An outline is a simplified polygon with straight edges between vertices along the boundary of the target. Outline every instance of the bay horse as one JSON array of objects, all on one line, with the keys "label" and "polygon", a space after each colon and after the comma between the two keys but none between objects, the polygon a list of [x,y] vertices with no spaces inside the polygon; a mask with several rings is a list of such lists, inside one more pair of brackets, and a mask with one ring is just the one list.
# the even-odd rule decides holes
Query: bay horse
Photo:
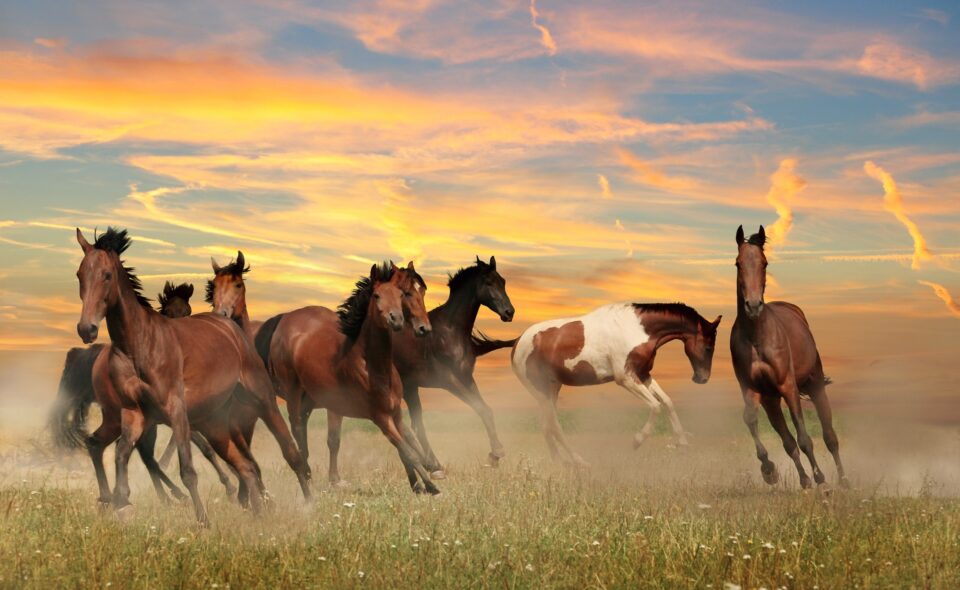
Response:
[{"label": "bay horse", "polygon": [[397,450],[413,490],[417,492],[439,493],[422,461],[422,454],[414,436],[406,430],[402,420],[402,382],[393,361],[393,338],[408,321],[422,338],[431,332],[431,324],[422,299],[427,286],[410,262],[406,268],[398,268],[392,263],[371,266],[370,276],[358,280],[351,296],[339,306],[337,312],[318,306],[306,307],[273,317],[265,322],[256,339],[257,349],[273,377],[279,395],[286,400],[292,428],[304,455],[308,456],[306,426],[313,408],[328,409],[329,482],[335,485],[341,483],[338,467],[341,423],[344,416],[372,420]]},{"label": "bay horse", "polygon": [[[819,486],[825,486],[826,480],[815,459],[812,440],[806,429],[800,401],[800,396],[808,396],[815,406],[822,428],[824,442],[833,456],[842,485],[848,485],[840,457],[838,438],[832,424],[832,413],[825,387],[830,381],[824,374],[821,358],[807,319],[799,307],[790,303],[777,301],[768,303],[764,301],[767,261],[764,253],[765,231],[761,225],[758,233],[746,238],[741,225],[737,231],[737,315],[732,329],[730,344],[734,371],[741,388],[745,405],[743,418],[754,440],[763,478],[766,483],[773,485],[780,481],[776,465],[771,461],[758,433],[758,405],[762,405],[773,427],[782,439],[784,449],[794,462],[803,488],[809,488],[812,484],[803,467],[798,448],[806,455],[812,467],[814,479]],[[797,435],[795,440],[787,425],[781,406],[781,399],[787,404]]]},{"label": "bay horse", "polygon": [[667,408],[673,430],[682,445],[687,445],[687,437],[670,398],[651,375],[657,350],[672,340],[681,340],[694,372],[693,381],[699,384],[706,383],[710,377],[717,330],[722,316],[710,323],[692,308],[680,303],[664,304],[617,303],[602,306],[580,317],[551,320],[532,325],[522,333],[513,346],[511,361],[515,374],[540,405],[546,441],[554,459],[561,458],[560,448],[577,464],[587,465],[580,455],[571,450],[559,424],[556,407],[559,391],[563,385],[580,386],[614,382],[648,405],[652,411],[644,425],[634,438],[634,447],[638,448],[649,435],[662,405]]},{"label": "bay horse", "polygon": [[497,271],[495,257],[491,256],[488,264],[477,257],[475,265],[460,270],[450,277],[448,282],[449,294],[447,301],[429,312],[432,333],[426,337],[417,337],[410,326],[394,337],[393,357],[403,383],[403,395],[409,410],[412,424],[424,453],[425,464],[435,479],[442,479],[444,474],[427,438],[419,392],[420,387],[444,388],[469,405],[483,421],[491,446],[489,457],[494,466],[506,453],[498,437],[492,411],[481,396],[473,374],[477,357],[497,349],[512,346],[513,341],[490,340],[473,334],[474,325],[481,306],[489,308],[504,322],[512,321],[515,310],[506,291],[505,280]]},{"label": "bay horse", "polygon": [[[90,406],[98,399],[117,399],[112,391],[95,392],[97,388],[113,388],[106,371],[110,345],[94,344],[86,348],[73,348],[68,351],[58,390],[58,396],[50,415],[50,425],[55,444],[64,449],[87,449],[95,465],[96,473],[104,474],[101,491],[110,489],[106,483],[102,460],[104,448],[113,442],[89,434],[85,428]],[[179,500],[187,498],[182,491],[167,477],[154,459],[156,430],[156,425],[145,432],[135,446],[147,469],[159,498],[164,501],[169,500],[162,485],[169,487],[172,494]],[[195,289],[189,284],[174,285],[167,280],[157,299],[161,314],[170,318],[186,317],[193,313],[189,301]],[[192,433],[192,439],[216,471],[229,496],[236,495],[236,490],[208,442],[198,433]],[[94,366],[100,367],[101,375],[95,378]],[[106,496],[102,496],[100,501],[109,501]],[[100,357],[104,357],[103,361],[96,363]]]},{"label": "bay horse", "polygon": [[[191,495],[197,520],[202,524],[209,522],[199,494],[190,448],[191,426],[203,434],[249,489],[263,491],[258,469],[237,423],[254,415],[263,419],[277,440],[288,463],[296,473],[305,497],[311,498],[304,462],[276,405],[268,377],[251,344],[235,324],[211,313],[170,320],[153,310],[142,293],[138,277],[119,259],[131,243],[126,231],[110,228],[91,245],[77,228],[76,236],[84,255],[78,271],[82,309],[76,332],[87,345],[97,340],[100,320],[105,319],[112,343],[106,362],[117,400],[98,400],[103,408],[115,410],[105,413],[102,427],[118,439],[116,458],[116,483],[112,500],[117,510],[129,506],[128,459],[136,442],[157,421],[172,427],[178,450],[181,479]],[[258,512],[262,499],[259,494],[252,494],[253,509]]]}]

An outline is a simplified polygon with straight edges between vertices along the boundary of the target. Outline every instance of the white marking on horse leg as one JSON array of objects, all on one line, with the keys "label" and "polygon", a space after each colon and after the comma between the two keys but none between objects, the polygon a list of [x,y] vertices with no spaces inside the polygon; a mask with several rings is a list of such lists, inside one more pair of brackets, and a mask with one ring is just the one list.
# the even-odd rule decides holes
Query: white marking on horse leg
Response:
[{"label": "white marking on horse leg", "polygon": [[639,399],[647,403],[651,410],[647,420],[642,428],[634,437],[634,448],[638,448],[642,444],[652,431],[655,420],[661,409],[661,404],[657,399],[654,393],[645,385],[629,377],[626,377],[618,383],[626,390]]},{"label": "white marking on horse leg", "polygon": [[666,393],[655,379],[651,377],[649,386],[659,399],[666,406],[673,431],[678,437],[680,445],[685,446],[689,445],[686,431],[682,426],[671,399]]}]

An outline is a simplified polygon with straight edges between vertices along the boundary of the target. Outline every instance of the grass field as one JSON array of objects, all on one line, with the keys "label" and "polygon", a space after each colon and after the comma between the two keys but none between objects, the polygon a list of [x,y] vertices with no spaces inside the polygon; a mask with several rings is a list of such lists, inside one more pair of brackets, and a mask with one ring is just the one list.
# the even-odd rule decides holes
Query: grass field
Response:
[{"label": "grass field", "polygon": [[[563,413],[572,441],[594,465],[589,471],[566,468],[550,462],[534,414],[522,412],[500,418],[501,430],[510,455],[498,469],[483,466],[487,442],[477,419],[466,412],[428,413],[437,448],[451,471],[439,497],[414,496],[408,489],[395,453],[381,436],[360,422],[348,421],[341,466],[351,486],[334,490],[323,484],[326,462],[322,413],[310,424],[317,499],[307,508],[299,497],[294,476],[280,461],[275,445],[261,428],[254,443],[273,499],[269,511],[258,519],[227,500],[208,467],[203,467],[201,489],[211,512],[212,527],[198,530],[187,505],[165,506],[156,499],[137,458],[133,459],[135,513],[124,521],[95,507],[95,486],[86,456],[49,456],[43,444],[6,447],[0,484],[0,587],[33,588],[419,587],[710,588],[847,588],[960,587],[960,504],[936,477],[923,470],[900,482],[894,462],[889,475],[872,473],[869,458],[879,450],[869,437],[841,435],[856,442],[846,446],[855,487],[828,495],[798,491],[795,472],[769,431],[763,436],[784,477],[775,489],[762,485],[749,438],[733,409],[688,418],[698,436],[690,449],[675,448],[664,428],[639,451],[631,450],[630,434],[644,414],[641,410],[587,409]],[[835,470],[820,444],[821,461],[832,478]]]}]

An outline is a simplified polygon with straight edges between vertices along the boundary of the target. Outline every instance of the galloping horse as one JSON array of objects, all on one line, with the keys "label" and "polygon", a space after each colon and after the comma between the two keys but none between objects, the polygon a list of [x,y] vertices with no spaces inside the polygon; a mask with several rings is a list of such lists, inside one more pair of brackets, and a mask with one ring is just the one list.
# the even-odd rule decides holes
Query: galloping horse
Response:
[{"label": "galloping horse", "polygon": [[[105,440],[89,434],[86,429],[86,421],[91,404],[98,399],[118,399],[112,391],[112,385],[106,372],[110,346],[103,344],[94,344],[86,348],[73,348],[68,352],[60,381],[57,400],[51,413],[50,424],[55,443],[60,447],[70,449],[84,448],[88,450],[99,478],[103,474],[101,490],[106,489],[109,494],[102,462],[104,448],[114,440]],[[187,498],[182,491],[165,475],[154,459],[156,430],[155,426],[143,434],[136,447],[147,469],[159,498],[165,501],[169,499],[162,486],[166,484],[177,499]],[[168,281],[158,296],[161,314],[170,318],[187,317],[193,312],[188,301],[193,293],[193,286],[188,284],[174,285]],[[192,439],[217,472],[229,495],[234,495],[236,491],[228,476],[217,459],[212,448],[198,433],[192,433]],[[93,366],[98,366],[101,374],[95,378]],[[98,393],[94,390],[98,387],[111,389]],[[99,357],[104,357],[103,361],[97,363]]]},{"label": "galloping horse", "polygon": [[498,437],[491,409],[482,398],[473,376],[477,357],[498,348],[511,346],[513,341],[497,341],[471,336],[480,306],[488,307],[505,322],[512,321],[515,310],[506,292],[505,281],[497,271],[495,257],[486,263],[477,258],[475,265],[458,271],[448,280],[449,296],[446,302],[428,313],[433,333],[425,338],[418,338],[409,327],[394,338],[394,360],[403,382],[404,399],[408,406],[412,423],[424,453],[425,465],[438,480],[443,477],[442,468],[427,440],[419,392],[420,387],[445,388],[467,404],[481,417],[491,444],[490,459],[493,465],[506,454]]},{"label": "galloping horse", "polygon": [[[769,460],[767,451],[758,436],[758,404],[763,405],[771,424],[781,437],[785,450],[795,463],[802,487],[809,488],[812,484],[802,464],[797,445],[809,459],[817,485],[825,485],[825,477],[816,463],[812,440],[807,432],[800,402],[800,395],[807,395],[814,404],[822,426],[824,442],[834,458],[842,486],[847,484],[839,453],[838,439],[832,424],[832,414],[825,388],[829,381],[824,374],[821,359],[807,320],[800,308],[787,302],[764,302],[767,261],[764,254],[765,232],[761,225],[758,233],[745,239],[742,225],[737,230],[737,316],[732,329],[730,342],[734,371],[741,387],[745,405],[743,416],[754,440],[763,478],[769,485],[779,482],[779,475],[775,464]],[[788,428],[781,406],[781,399],[786,402],[797,433],[796,441]]]},{"label": "galloping horse", "polygon": [[512,367],[521,382],[534,396],[541,407],[545,438],[554,458],[560,458],[558,443],[574,463],[586,465],[585,461],[568,446],[557,417],[556,405],[560,388],[564,385],[580,386],[614,382],[649,405],[651,413],[642,429],[634,438],[635,449],[649,436],[662,404],[667,407],[674,432],[682,444],[687,444],[687,439],[671,400],[651,374],[657,350],[669,341],[680,339],[694,372],[693,381],[699,384],[706,383],[710,376],[717,330],[721,317],[709,323],[693,309],[683,304],[642,304],[620,303],[603,306],[583,316],[542,322],[531,326],[517,339],[512,352]]},{"label": "galloping horse", "polygon": [[257,335],[257,349],[274,379],[279,393],[287,402],[291,425],[303,453],[307,457],[306,425],[313,408],[327,408],[328,414],[329,481],[334,484],[339,484],[338,457],[342,416],[372,420],[396,448],[415,492],[439,493],[422,461],[416,440],[402,423],[402,384],[393,360],[393,335],[401,330],[406,322],[411,322],[415,334],[426,336],[432,329],[422,300],[426,285],[411,263],[405,269],[398,268],[392,264],[373,265],[369,276],[358,281],[354,292],[338,309],[336,314],[327,308],[315,306],[302,308],[267,320]]},{"label": "galloping horse", "polygon": [[[130,505],[127,463],[135,443],[156,421],[172,427],[179,454],[181,479],[190,492],[198,522],[207,523],[207,515],[199,494],[189,446],[191,426],[206,436],[221,457],[231,465],[249,490],[262,490],[256,466],[242,433],[234,423],[238,415],[254,413],[263,420],[279,442],[285,458],[298,476],[305,497],[311,497],[304,462],[277,407],[267,375],[252,346],[234,323],[209,313],[172,320],[155,312],[141,293],[139,279],[119,259],[131,243],[126,232],[110,228],[91,245],[77,229],[77,240],[85,254],[77,274],[83,306],[76,331],[88,345],[97,339],[100,320],[106,319],[112,343],[106,363],[118,400],[97,400],[106,411],[102,428],[119,439],[116,456],[116,484],[112,502],[117,509]],[[254,511],[260,509],[260,494],[252,494]],[[105,499],[105,490],[101,479],[101,499]]]}]

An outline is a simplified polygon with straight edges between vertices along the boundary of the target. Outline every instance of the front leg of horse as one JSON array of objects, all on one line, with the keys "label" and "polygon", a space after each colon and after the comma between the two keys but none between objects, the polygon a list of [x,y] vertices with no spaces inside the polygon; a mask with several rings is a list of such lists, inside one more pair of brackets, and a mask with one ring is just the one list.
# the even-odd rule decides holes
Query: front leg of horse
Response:
[{"label": "front leg of horse", "polygon": [[312,479],[312,472],[309,462],[309,455],[307,433],[307,426],[311,410],[305,403],[305,393],[301,390],[295,392],[291,395],[287,396],[287,408],[291,432],[296,442],[305,467],[308,479]]},{"label": "front leg of horse", "polygon": [[[407,473],[411,488],[414,492],[419,493],[423,491],[435,495],[441,492],[432,481],[429,473],[420,461],[416,453],[404,439],[396,421],[399,416],[399,411],[395,415],[385,412],[378,412],[374,417],[374,421],[388,439],[395,447]],[[417,477],[418,475],[423,484],[422,489]]]},{"label": "front leg of horse", "polygon": [[157,425],[153,424],[146,429],[136,446],[138,452],[150,476],[156,492],[162,502],[169,503],[170,500],[162,486],[166,485],[177,500],[181,501],[188,498],[164,472],[157,462],[154,456],[157,431]]},{"label": "front leg of horse", "polygon": [[839,452],[839,441],[832,420],[832,412],[824,386],[820,385],[812,391],[809,392],[818,414],[820,420],[823,433],[823,439],[827,448],[832,455],[838,472],[839,482],[842,487],[849,487],[850,483],[845,474]]},{"label": "front leg of horse", "polygon": [[128,464],[131,455],[146,426],[146,420],[139,408],[123,408],[121,412],[121,435],[117,443],[115,460],[116,468],[116,482],[114,491],[113,502],[115,509],[122,515],[126,507],[130,505],[129,500],[130,491],[129,487]]},{"label": "front leg of horse", "polygon": [[646,385],[638,379],[633,378],[629,376],[625,376],[617,380],[619,384],[630,393],[647,404],[650,409],[650,413],[643,427],[634,437],[634,441],[633,446],[636,451],[643,443],[652,433],[657,418],[661,412],[662,406],[653,391]]},{"label": "front leg of horse", "polygon": [[94,466],[99,490],[98,503],[103,507],[110,505],[113,500],[103,461],[103,456],[105,448],[119,437],[121,432],[120,417],[118,412],[104,412],[103,422],[89,438],[87,442],[88,453]]},{"label": "front leg of horse", "polygon": [[814,478],[818,486],[826,486],[826,480],[816,461],[812,439],[807,432],[801,406],[798,389],[794,380],[792,378],[780,388],[791,415],[797,434],[797,441],[802,451],[807,457],[812,469]]},{"label": "front leg of horse", "polygon": [[191,432],[181,390],[168,393],[168,407],[167,412],[169,421],[177,447],[181,479],[188,490],[193,503],[197,520],[201,526],[206,526],[210,523],[199,493],[197,475],[192,460],[190,434]]},{"label": "front leg of horse", "polygon": [[467,392],[465,400],[478,415],[483,422],[488,436],[491,447],[489,458],[492,466],[497,466],[499,462],[506,454],[505,449],[502,443],[499,439],[492,410],[482,397],[475,381],[471,375],[466,379],[464,384]]},{"label": "front leg of horse", "polygon": [[743,419],[748,428],[755,443],[756,453],[757,457],[761,464],[761,473],[765,482],[770,485],[776,485],[779,481],[779,474],[775,464],[769,460],[767,451],[760,439],[758,426],[759,420],[759,406],[760,394],[756,391],[745,389],[743,393],[744,401],[745,405],[743,413]]},{"label": "front leg of horse", "polygon": [[207,439],[199,432],[195,431],[191,431],[191,439],[194,444],[215,470],[228,498],[232,500],[236,498],[238,492],[237,488],[233,483],[229,475],[219,461],[213,448]]},{"label": "front leg of horse", "polygon": [[805,489],[811,487],[812,483],[805,471],[802,463],[797,443],[789,429],[782,411],[780,396],[765,396],[761,400],[771,425],[781,438],[785,452],[789,455],[794,462],[797,470],[801,486]]},{"label": "front leg of horse", "polygon": [[671,398],[666,393],[655,379],[650,377],[650,388],[667,409],[672,429],[674,433],[678,438],[678,444],[682,446],[689,446],[688,433],[683,427],[680,421]]},{"label": "front leg of horse", "polygon": [[343,417],[327,409],[327,442],[329,459],[328,472],[328,480],[331,486],[343,486],[347,485],[345,481],[341,479],[339,472],[338,460],[341,441],[341,433]]},{"label": "front leg of horse", "polygon": [[415,384],[408,384],[404,383],[404,399],[407,404],[412,426],[416,434],[419,444],[423,452],[424,465],[431,471],[434,478],[439,479],[445,479],[445,473],[429,442],[423,418],[423,410],[419,392],[419,387]]}]

